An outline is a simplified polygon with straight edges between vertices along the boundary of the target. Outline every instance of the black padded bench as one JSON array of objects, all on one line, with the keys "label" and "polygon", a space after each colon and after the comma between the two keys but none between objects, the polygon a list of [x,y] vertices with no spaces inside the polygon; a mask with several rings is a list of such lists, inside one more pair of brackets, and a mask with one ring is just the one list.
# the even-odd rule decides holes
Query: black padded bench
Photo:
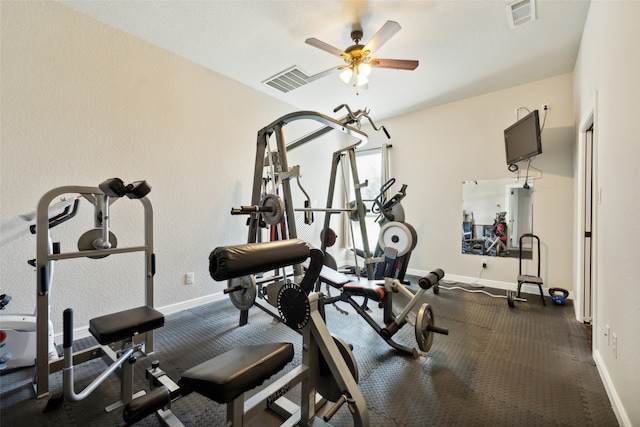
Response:
[{"label": "black padded bench", "polygon": [[352,283],[343,285],[342,288],[343,292],[347,293],[352,296],[359,296],[366,297],[374,301],[379,302],[383,300],[386,295],[386,291],[382,283],[379,285],[377,284],[381,282],[368,282],[363,284],[361,283]]},{"label": "black padded bench", "polygon": [[89,331],[98,341],[102,345],[111,343],[129,338],[137,334],[146,332],[155,329],[164,325],[164,315],[160,312],[149,306],[143,306],[110,314],[91,319],[89,323]]},{"label": "black padded bench", "polygon": [[226,352],[188,370],[182,375],[179,383],[182,395],[186,395],[192,392],[196,392],[224,405],[240,397],[247,391],[262,384],[266,380],[282,369],[293,359],[294,353],[293,343],[269,343],[267,344],[241,346]]}]

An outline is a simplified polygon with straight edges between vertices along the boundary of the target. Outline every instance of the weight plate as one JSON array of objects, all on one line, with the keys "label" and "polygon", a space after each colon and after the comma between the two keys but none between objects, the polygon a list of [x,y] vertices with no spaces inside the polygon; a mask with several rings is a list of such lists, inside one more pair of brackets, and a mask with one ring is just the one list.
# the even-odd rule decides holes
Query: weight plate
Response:
[{"label": "weight plate", "polygon": [[[346,392],[340,388],[327,363],[322,353],[318,348],[319,354],[319,373],[317,377],[317,392],[323,397],[330,401],[335,402]],[[347,344],[341,339],[333,335],[333,339],[340,353],[357,384],[358,381],[358,374],[357,363],[349,345]]]},{"label": "weight plate", "polygon": [[355,200],[351,201],[347,204],[347,209],[349,209],[350,210],[348,214],[349,219],[355,222],[360,220],[357,208],[357,204]]},{"label": "weight plate", "polygon": [[434,325],[434,318],[433,311],[430,305],[424,302],[420,308],[417,315],[415,325],[415,334],[418,347],[424,352],[428,352],[432,346],[433,340],[433,333],[428,327]]},{"label": "weight plate", "polygon": [[283,200],[279,197],[273,194],[268,194],[261,200],[261,207],[270,208],[270,212],[262,212],[262,216],[265,222],[270,225],[274,225],[278,224],[283,221],[284,215],[284,211],[285,209]]},{"label": "weight plate", "polygon": [[511,309],[512,308],[515,306],[515,291],[511,290],[507,290],[506,292],[508,305]]},{"label": "weight plate", "polygon": [[398,251],[397,256],[403,256],[412,250],[415,246],[416,239],[414,237],[415,230],[411,231],[412,227],[400,222],[390,222],[381,227],[379,235],[379,244],[382,249],[389,247],[395,248]]},{"label": "weight plate", "polygon": [[301,287],[294,283],[286,283],[281,289],[278,294],[277,301],[277,307],[280,315],[284,323],[288,326],[296,330],[302,329],[307,324],[310,319],[310,305],[307,295]]},{"label": "weight plate", "polygon": [[257,292],[257,287],[254,275],[248,275],[230,279],[228,282],[228,287],[234,287],[241,286],[240,290],[229,293],[230,300],[235,307],[241,310],[249,310],[255,301]]},{"label": "weight plate", "polygon": [[[79,238],[77,246],[79,251],[87,251],[99,249],[94,246],[94,242],[99,239],[102,239],[103,234],[103,230],[100,228],[96,228],[88,231],[81,235],[81,237]],[[117,247],[117,239],[115,235],[109,230],[109,240],[112,249]],[[89,256],[89,258],[96,259],[103,258],[109,255],[102,255],[98,256]]]},{"label": "weight plate", "polygon": [[334,246],[334,245],[336,241],[337,237],[336,233],[330,228],[328,227],[324,229],[323,229],[320,234],[321,240],[327,248],[330,247]]}]

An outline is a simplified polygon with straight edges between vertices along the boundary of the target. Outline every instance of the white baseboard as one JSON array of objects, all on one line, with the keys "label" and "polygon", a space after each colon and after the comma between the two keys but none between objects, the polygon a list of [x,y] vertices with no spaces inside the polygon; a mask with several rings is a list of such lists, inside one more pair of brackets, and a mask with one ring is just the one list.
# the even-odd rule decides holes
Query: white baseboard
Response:
[{"label": "white baseboard", "polygon": [[212,294],[206,296],[193,299],[157,308],[156,309],[161,312],[166,316],[175,313],[188,309],[225,299],[228,299],[228,296],[221,292]]},{"label": "white baseboard", "polygon": [[599,374],[603,382],[606,391],[612,405],[612,408],[620,425],[626,427],[632,427],[632,423],[621,402],[615,388],[613,382],[603,361],[599,350],[594,350],[592,354]]}]

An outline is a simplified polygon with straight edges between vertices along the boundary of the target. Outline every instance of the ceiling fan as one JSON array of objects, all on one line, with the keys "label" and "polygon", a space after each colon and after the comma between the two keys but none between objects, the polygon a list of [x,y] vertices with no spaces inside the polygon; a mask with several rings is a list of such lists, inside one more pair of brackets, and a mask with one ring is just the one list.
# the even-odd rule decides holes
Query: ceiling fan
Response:
[{"label": "ceiling fan", "polygon": [[343,51],[315,38],[306,38],[305,43],[343,59],[346,64],[341,66],[335,67],[307,78],[308,81],[315,81],[336,71],[341,71],[340,76],[343,81],[356,87],[366,85],[372,67],[407,70],[415,70],[420,63],[416,60],[406,60],[371,58],[372,53],[389,41],[401,28],[397,22],[387,21],[370,40],[366,45],[359,44],[364,34],[361,29],[354,29],[351,34],[354,45],[348,47]]}]

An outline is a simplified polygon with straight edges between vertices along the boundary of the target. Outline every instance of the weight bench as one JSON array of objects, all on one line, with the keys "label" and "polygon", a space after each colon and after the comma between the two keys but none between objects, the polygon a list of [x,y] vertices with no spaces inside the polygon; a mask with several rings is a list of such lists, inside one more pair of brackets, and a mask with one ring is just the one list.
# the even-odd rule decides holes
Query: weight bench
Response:
[{"label": "weight bench", "polygon": [[[280,371],[293,359],[294,353],[293,343],[282,342],[243,346],[232,349],[194,367],[183,373],[179,382],[179,396],[185,396],[193,392],[200,394],[220,404],[227,404],[227,420],[243,420],[244,396],[246,392],[258,386]],[[131,425],[143,419],[160,408],[169,408],[174,397],[166,386],[154,389],[149,393],[125,405],[123,412],[123,419],[127,425]],[[159,369],[159,363],[155,361],[145,374],[153,385],[167,384],[166,373]],[[168,410],[158,414],[162,419],[163,424],[179,426],[183,424]]]},{"label": "weight bench", "polygon": [[[90,319],[89,330],[101,346],[103,357],[109,366],[80,393],[76,393],[74,389],[73,342],[73,309],[64,310],[64,363],[63,388],[64,398],[73,401],[79,401],[84,399],[89,395],[112,373],[117,372],[121,382],[121,395],[120,400],[106,407],[105,411],[109,412],[121,406],[130,402],[135,398],[144,394],[144,390],[134,395],[133,388],[135,353],[141,351],[141,346],[135,344],[134,340],[136,336],[149,332],[164,325],[164,315],[150,306],[143,306]],[[122,342],[119,349],[112,348],[116,342]]]},{"label": "weight bench", "polygon": [[179,383],[183,396],[195,391],[221,404],[227,404],[227,419],[240,419],[244,409],[244,393],[258,386],[285,367],[293,359],[294,353],[293,343],[269,343],[260,345],[249,345],[235,348],[190,369],[182,375]]},{"label": "weight bench", "polygon": [[[195,392],[226,406],[226,426],[240,427],[268,408],[284,420],[282,426],[305,425],[325,425],[345,403],[353,419],[353,427],[367,427],[369,423],[366,404],[357,384],[357,364],[348,345],[330,334],[324,321],[324,302],[322,294],[311,292],[323,264],[324,255],[319,249],[309,248],[302,240],[290,240],[219,247],[211,253],[209,269],[213,280],[222,281],[297,264],[310,259],[306,273],[299,284],[287,282],[278,293],[278,308],[282,322],[303,335],[301,363],[277,378],[273,382],[245,400],[245,394],[278,373],[294,358],[294,345],[288,342],[246,345],[230,350],[184,372],[176,385],[160,368],[159,362],[153,362],[145,373],[153,391],[124,405],[123,418],[128,426],[155,412],[162,425],[183,426],[171,410],[172,400]],[[300,385],[300,404],[289,400],[285,394]],[[336,402],[320,420],[317,415],[318,409],[328,401]]]},{"label": "weight bench", "polygon": [[[433,339],[433,332],[448,335],[448,329],[434,326],[433,311],[429,305],[425,303],[420,307],[415,321],[413,321],[413,308],[420,301],[427,290],[438,286],[445,273],[440,269],[436,269],[418,280],[420,288],[415,294],[408,290],[399,279],[385,276],[384,281],[374,280],[340,283],[349,278],[325,265],[319,274],[323,282],[340,289],[340,295],[326,299],[324,303],[331,304],[339,302],[347,302],[366,321],[387,344],[402,353],[417,358],[420,354],[417,349],[405,346],[394,341],[393,337],[402,326],[406,324],[411,314],[415,329],[416,340],[421,351],[426,353],[430,349]],[[395,312],[393,305],[393,293],[401,293],[409,299],[408,303],[399,313]],[[383,323],[381,326],[370,314],[367,304],[369,300],[376,302],[382,310],[382,319]],[[361,304],[352,298],[359,297],[365,298]],[[345,314],[349,313],[335,306],[338,310]]]}]

